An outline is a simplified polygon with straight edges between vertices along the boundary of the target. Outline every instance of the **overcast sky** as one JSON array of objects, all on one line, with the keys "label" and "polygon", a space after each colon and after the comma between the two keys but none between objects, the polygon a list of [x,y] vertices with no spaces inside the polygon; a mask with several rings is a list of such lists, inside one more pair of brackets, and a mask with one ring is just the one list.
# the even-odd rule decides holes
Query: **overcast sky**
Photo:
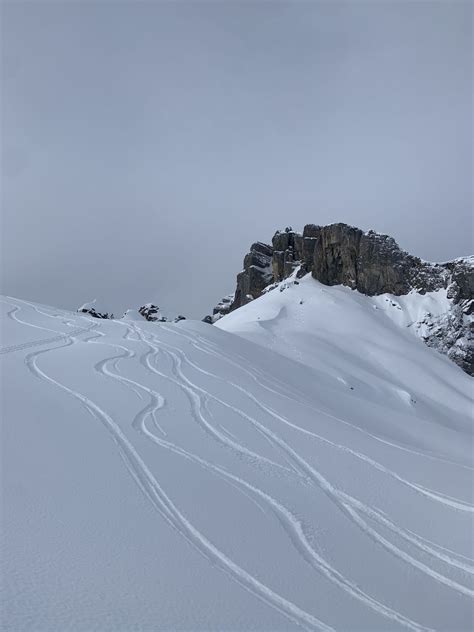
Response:
[{"label": "overcast sky", "polygon": [[402,246],[425,259],[444,260],[472,252],[472,5],[470,1],[370,2],[125,2],[62,2],[2,2],[2,292],[71,309],[96,296],[100,307],[118,312],[153,300],[167,312],[203,317],[222,296],[232,291],[245,253],[253,241],[270,241],[275,229],[341,221],[393,235]]}]

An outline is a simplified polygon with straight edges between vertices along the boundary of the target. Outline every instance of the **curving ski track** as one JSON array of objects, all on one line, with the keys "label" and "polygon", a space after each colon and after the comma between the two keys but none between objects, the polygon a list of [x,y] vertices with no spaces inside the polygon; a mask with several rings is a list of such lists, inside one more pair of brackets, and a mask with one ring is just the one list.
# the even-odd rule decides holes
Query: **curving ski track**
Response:
[{"label": "curving ski track", "polygon": [[[469,467],[438,455],[423,452],[389,442],[340,417],[319,409],[310,402],[302,402],[295,390],[222,352],[209,340],[169,326],[157,326],[153,334],[132,323],[94,323],[88,317],[59,313],[53,314],[25,301],[18,305],[11,299],[3,302],[13,307],[5,315],[18,325],[51,332],[54,336],[0,347],[0,354],[19,353],[38,346],[50,346],[25,354],[24,363],[32,375],[77,401],[107,431],[128,471],[152,506],[173,530],[210,563],[255,597],[304,630],[335,630],[332,623],[301,607],[235,561],[194,524],[172,498],[135,445],[134,436],[140,436],[161,450],[193,464],[237,491],[278,524],[296,553],[307,566],[344,594],[386,621],[387,630],[395,625],[418,631],[434,629],[415,620],[365,590],[324,556],[307,536],[301,520],[287,505],[259,485],[179,444],[169,436],[173,432],[160,421],[160,416],[168,407],[168,397],[160,388],[175,387],[188,400],[192,422],[203,436],[259,472],[261,476],[284,476],[295,485],[309,486],[323,492],[347,521],[375,545],[432,581],[464,597],[474,597],[470,576],[474,571],[471,558],[399,524],[384,513],[337,486],[296,447],[292,437],[303,436],[351,461],[362,463],[372,469],[375,476],[384,477],[418,495],[423,503],[431,503],[437,511],[472,514],[474,507],[466,501],[411,480],[368,455],[307,428],[275,409],[261,393],[274,394],[312,408],[315,412],[347,425],[375,441],[441,463]],[[114,350],[91,364],[91,370],[98,380],[106,380],[134,394],[139,409],[127,421],[115,419],[104,406],[77,387],[44,368],[41,358],[54,356],[55,352],[73,354],[78,345]],[[219,411],[229,411],[267,441],[274,457],[262,454],[215,419],[208,406],[211,401]],[[205,354],[224,364],[229,363],[249,379],[240,383],[199,363],[199,354]],[[67,333],[30,321],[33,314],[18,315],[29,308],[40,316],[58,320],[58,325],[72,327]],[[237,406],[219,395],[221,382],[234,390],[242,403]],[[169,342],[170,335],[183,340],[199,353],[191,356],[176,342]],[[110,339],[109,330],[112,326],[115,331],[124,327],[123,336]],[[205,386],[190,376],[190,371],[206,378]],[[261,417],[246,410],[245,401],[260,411]],[[279,430],[282,426],[293,434],[285,440]],[[89,323],[84,327],[77,327],[79,317]],[[128,367],[138,366],[140,370],[128,374]],[[461,574],[454,578],[447,568]],[[92,337],[83,335],[97,329]],[[411,549],[401,548],[404,541]],[[158,369],[158,358],[164,360]]]}]

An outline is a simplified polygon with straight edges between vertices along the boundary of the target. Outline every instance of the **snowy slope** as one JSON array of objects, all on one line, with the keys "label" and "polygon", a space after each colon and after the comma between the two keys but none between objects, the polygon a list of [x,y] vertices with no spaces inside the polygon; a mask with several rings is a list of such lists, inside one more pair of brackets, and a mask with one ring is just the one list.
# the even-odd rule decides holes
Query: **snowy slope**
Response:
[{"label": "snowy slope", "polygon": [[237,334],[310,367],[325,379],[329,376],[354,389],[354,395],[424,418],[437,419],[440,425],[454,429],[456,412],[463,415],[462,428],[469,431],[471,427],[473,381],[444,356],[434,350],[427,350],[419,338],[424,333],[423,322],[428,314],[435,319],[449,310],[450,305],[444,289],[422,295],[414,292],[404,296],[382,295],[369,297],[344,286],[325,286],[308,275],[297,281],[294,275],[258,299],[223,317],[215,326],[229,332]]},{"label": "snowy slope", "polygon": [[[219,327],[191,321],[161,324],[134,320],[99,320],[9,298],[2,298],[2,337],[0,353],[2,376],[2,629],[11,631],[252,630],[467,630],[471,628],[473,599],[471,403],[471,379],[445,358],[422,344],[383,298],[368,299],[343,288],[326,288],[306,279],[281,291],[275,290],[219,321]],[[409,320],[414,306],[399,305]]]}]

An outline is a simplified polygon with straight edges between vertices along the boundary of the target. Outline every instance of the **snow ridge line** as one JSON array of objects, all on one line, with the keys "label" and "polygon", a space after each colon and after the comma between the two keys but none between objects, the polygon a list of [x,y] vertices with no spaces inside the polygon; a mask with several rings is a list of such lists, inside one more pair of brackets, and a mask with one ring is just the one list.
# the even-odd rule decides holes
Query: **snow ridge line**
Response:
[{"label": "snow ridge line", "polygon": [[[371,438],[376,441],[405,452],[425,458],[442,462],[447,464],[474,472],[474,467],[453,461],[449,459],[439,455],[419,451],[393,442],[373,434],[346,420],[316,407],[311,403],[304,401],[305,397],[302,393],[302,399],[297,399],[293,396],[286,394],[281,391],[291,392],[286,384],[275,378],[272,380],[278,385],[281,390],[276,390],[263,383],[269,379],[258,369],[254,368],[252,371],[240,364],[230,357],[211,342],[196,334],[194,338],[176,327],[171,327],[167,325],[161,325],[162,328],[178,336],[188,339],[195,348],[209,355],[222,359],[251,377],[257,384],[267,391],[306,407],[324,416],[339,422],[366,436]],[[240,358],[245,364],[245,359],[241,356],[235,356]],[[196,339],[200,341],[200,344],[196,343]]]},{"label": "snow ridge line", "polygon": [[[5,299],[0,299],[2,303],[13,306],[13,309],[7,312],[7,316],[11,319],[20,324],[28,326],[33,328],[51,332],[57,334],[62,334],[54,329],[52,329],[33,324],[22,320],[16,316],[16,313],[24,308],[8,301],[3,300]],[[34,308],[37,313],[43,313],[36,308]],[[43,315],[49,316],[47,313]]]},{"label": "snow ridge line", "polygon": [[[11,319],[20,324],[37,329],[53,332],[58,335],[50,337],[15,345],[0,347],[0,355],[14,352],[42,345],[61,341],[87,332],[97,327],[97,323],[92,323],[87,327],[78,327],[68,332],[60,332],[56,330],[40,326],[24,321],[15,314],[24,308],[2,298],[0,302],[13,307],[7,312],[7,316]],[[21,299],[13,299],[24,303],[38,313],[46,316],[50,318],[62,318],[60,315],[56,316],[42,311],[33,304]],[[67,321],[63,320],[63,323],[70,325],[71,321]]]},{"label": "snow ridge line", "polygon": [[[224,381],[253,401],[258,407],[271,416],[297,431],[307,435],[349,454],[367,463],[376,469],[393,478],[399,482],[413,489],[419,493],[431,499],[461,511],[472,513],[474,512],[474,507],[463,501],[427,488],[423,486],[405,479],[399,475],[368,456],[343,445],[334,442],[318,434],[301,427],[285,418],[270,407],[264,404],[249,391],[235,383],[203,369],[187,357],[183,351],[165,343],[162,344],[180,352],[184,360],[197,371],[214,378],[220,381]],[[470,567],[468,572],[474,573],[474,567]]]}]

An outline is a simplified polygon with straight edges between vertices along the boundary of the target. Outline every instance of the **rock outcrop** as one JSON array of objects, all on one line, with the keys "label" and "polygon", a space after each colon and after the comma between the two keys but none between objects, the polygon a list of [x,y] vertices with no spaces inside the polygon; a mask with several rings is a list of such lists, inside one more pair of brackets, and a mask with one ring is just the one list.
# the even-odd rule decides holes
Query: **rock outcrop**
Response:
[{"label": "rock outcrop", "polygon": [[250,252],[244,257],[243,270],[237,276],[237,286],[232,304],[230,309],[235,309],[243,305],[260,296],[264,288],[273,281],[272,264],[273,248],[265,243],[257,242],[251,245]]},{"label": "rock outcrop", "polygon": [[474,309],[474,258],[464,258],[440,264],[426,262],[401,249],[392,237],[371,231],[366,232],[342,222],[325,226],[310,224],[305,226],[302,235],[289,227],[274,234],[271,246],[260,242],[253,244],[244,259],[243,269],[237,276],[237,287],[232,299],[226,298],[214,308],[213,316],[206,317],[206,322],[212,322],[258,297],[273,284],[283,281],[296,271],[297,278],[309,273],[318,281],[327,285],[345,285],[369,296],[383,294],[404,295],[414,290],[422,294],[446,287],[452,306],[449,313],[436,321],[430,319],[428,327],[423,327],[425,342],[444,353],[471,375],[474,375],[474,338],[472,316]]},{"label": "rock outcrop", "polygon": [[114,319],[113,313],[109,314],[108,312],[100,312],[95,309],[96,299],[94,300],[88,303],[83,304],[82,306],[77,309],[77,312],[86,314],[92,317],[100,319]]},{"label": "rock outcrop", "polygon": [[214,307],[212,316],[210,316],[212,324],[230,312],[234,300],[234,296],[235,295],[231,294],[227,296],[222,298],[220,302]]},{"label": "rock outcrop", "polygon": [[441,264],[441,268],[445,270],[447,281],[447,297],[451,302],[451,308],[447,313],[437,318],[431,318],[428,313],[420,323],[426,326],[421,336],[428,346],[432,347],[445,354],[467,373],[474,376],[474,257],[467,257]]},{"label": "rock outcrop", "polygon": [[160,308],[152,303],[147,303],[139,308],[139,312],[145,320],[152,322],[161,321],[163,322],[167,320],[160,316]]},{"label": "rock outcrop", "polygon": [[412,290],[431,291],[443,286],[444,280],[432,264],[424,262],[402,250],[393,238],[370,231],[365,233],[359,229],[342,224],[335,224],[320,228],[314,246],[312,273],[314,278],[328,285],[343,284],[370,296],[386,293],[397,295],[405,294]]},{"label": "rock outcrop", "polygon": [[182,315],[179,315],[172,319],[161,315],[159,307],[152,303],[148,303],[139,308],[138,312],[144,319],[150,322],[172,322],[176,323],[186,319],[186,317]]}]

